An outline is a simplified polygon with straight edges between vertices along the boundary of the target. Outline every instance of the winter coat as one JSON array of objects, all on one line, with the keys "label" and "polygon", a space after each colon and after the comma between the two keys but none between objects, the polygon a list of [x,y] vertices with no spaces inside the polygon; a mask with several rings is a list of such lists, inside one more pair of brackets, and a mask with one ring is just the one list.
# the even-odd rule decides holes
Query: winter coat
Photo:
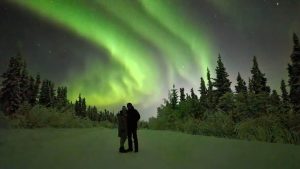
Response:
[{"label": "winter coat", "polygon": [[118,124],[118,137],[127,137],[127,112],[123,112],[121,111],[117,114]]},{"label": "winter coat", "polygon": [[139,112],[135,109],[134,108],[132,109],[128,109],[127,118],[128,130],[137,130],[137,123],[140,118],[140,116]]}]

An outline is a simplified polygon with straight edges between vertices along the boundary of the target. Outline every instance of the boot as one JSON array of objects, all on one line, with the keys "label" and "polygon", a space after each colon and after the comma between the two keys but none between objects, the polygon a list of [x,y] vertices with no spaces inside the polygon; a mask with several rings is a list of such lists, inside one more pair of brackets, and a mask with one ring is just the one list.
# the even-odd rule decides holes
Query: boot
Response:
[{"label": "boot", "polygon": [[139,147],[138,149],[138,143],[137,138],[134,142],[134,152],[138,152],[139,150],[138,151]]},{"label": "boot", "polygon": [[125,147],[120,147],[119,150],[120,153],[126,153],[125,149],[123,148]]}]

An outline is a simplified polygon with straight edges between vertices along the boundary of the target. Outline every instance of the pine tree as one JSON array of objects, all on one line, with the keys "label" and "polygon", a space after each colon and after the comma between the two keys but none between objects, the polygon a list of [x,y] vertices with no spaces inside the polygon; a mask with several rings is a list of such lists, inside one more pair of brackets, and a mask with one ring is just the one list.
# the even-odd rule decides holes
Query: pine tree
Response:
[{"label": "pine tree", "polygon": [[200,96],[200,103],[204,103],[207,97],[207,91],[204,79],[201,77],[200,82],[200,90],[199,88]]},{"label": "pine tree", "polygon": [[55,102],[56,106],[56,107],[61,108],[65,107],[66,106],[68,102],[67,97],[67,87],[58,87],[57,89],[56,104]]},{"label": "pine tree", "polygon": [[237,86],[235,86],[236,92],[237,93],[247,93],[247,89],[246,82],[244,81],[240,75],[240,73],[238,73],[237,80]]},{"label": "pine tree", "polygon": [[87,110],[85,98],[81,98],[81,94],[80,93],[77,101],[76,99],[74,110],[75,108],[75,115],[81,117],[86,117],[87,115],[87,111],[89,110]]},{"label": "pine tree", "polygon": [[40,75],[38,74],[34,80],[34,84],[30,84],[30,88],[31,94],[29,98],[30,98],[29,102],[32,106],[36,104],[37,102],[37,98],[40,96],[38,96],[40,88],[41,81],[40,79]]},{"label": "pine tree", "polygon": [[29,85],[27,95],[27,100],[30,105],[33,106],[35,103],[36,98],[34,98],[34,89],[35,81],[33,77],[31,75],[29,78]]},{"label": "pine tree", "polygon": [[55,96],[54,83],[49,80],[43,80],[40,93],[39,98],[39,104],[43,105],[47,107],[49,107],[54,106],[55,98]]},{"label": "pine tree", "polygon": [[289,102],[289,98],[288,93],[286,89],[286,85],[284,80],[282,80],[281,83],[280,90],[281,88],[281,92],[282,96],[281,94],[282,101],[285,103],[288,103]]},{"label": "pine tree", "polygon": [[87,109],[86,105],[86,101],[84,97],[82,100],[81,112],[81,116],[84,117],[86,117],[86,107]]},{"label": "pine tree", "polygon": [[270,97],[270,101],[272,106],[279,106],[280,104],[280,98],[276,90],[273,90],[271,96]]},{"label": "pine tree", "polygon": [[49,92],[48,83],[47,83],[48,81],[47,80],[43,80],[40,93],[39,100],[39,104],[46,106],[47,106],[50,101],[49,94],[50,96]]},{"label": "pine tree", "polygon": [[52,105],[52,108],[55,104],[56,97],[55,93],[54,84],[52,81],[49,81],[49,89],[50,99],[50,103],[49,103],[51,107]]},{"label": "pine tree", "polygon": [[278,116],[280,112],[281,104],[282,103],[280,99],[280,97],[277,92],[276,90],[273,90],[270,96],[268,102],[269,100],[269,105],[267,110],[269,113],[276,114]]},{"label": "pine tree", "polygon": [[22,62],[21,64],[20,54],[18,53],[17,57],[11,57],[9,62],[9,66],[5,73],[3,73],[2,78],[3,78],[1,91],[0,94],[0,99],[1,105],[5,114],[10,115],[14,114],[19,107],[22,101],[21,94],[20,84],[21,78],[21,70]]},{"label": "pine tree", "polygon": [[95,121],[97,120],[98,112],[97,108],[95,107],[97,106],[93,106],[92,111],[91,109],[92,113],[92,120]]},{"label": "pine tree", "polygon": [[296,34],[294,33],[293,37],[294,45],[293,52],[290,57],[291,57],[291,61],[292,63],[288,65],[289,82],[290,90],[290,100],[293,106],[293,108],[296,113],[300,113],[300,71],[300,49],[299,40]]},{"label": "pine tree", "polygon": [[30,78],[28,74],[26,63],[22,58],[21,60],[22,65],[21,72],[20,88],[21,94],[21,99],[22,101],[20,102],[29,101],[28,95],[29,97]]},{"label": "pine tree", "polygon": [[88,106],[87,111],[87,116],[91,121],[92,119],[92,110],[91,106]]},{"label": "pine tree", "polygon": [[81,112],[80,114],[81,110],[81,94],[79,94],[78,100],[75,101],[75,106],[74,107],[75,111],[75,115],[78,116],[80,116]]},{"label": "pine tree", "polygon": [[184,92],[184,88],[180,88],[180,102],[184,102],[186,99],[185,93]]},{"label": "pine tree", "polygon": [[212,84],[210,73],[210,71],[207,67],[207,78],[208,82],[207,95],[207,105],[210,110],[213,110],[211,109],[215,108],[216,105],[214,99],[213,82]]},{"label": "pine tree", "polygon": [[175,109],[178,103],[178,93],[176,87],[175,89],[175,85],[174,84],[172,90],[171,88],[170,97],[170,102],[173,109]]},{"label": "pine tree", "polygon": [[197,95],[195,94],[193,88],[191,88],[191,97],[193,101],[197,101],[198,99]]},{"label": "pine tree", "polygon": [[216,89],[217,100],[223,95],[228,92],[231,92],[231,88],[230,87],[231,83],[229,79],[228,78],[228,73],[227,73],[223,63],[222,64],[221,56],[219,55],[217,63],[216,72],[216,79],[215,77],[213,85]]},{"label": "pine tree", "polygon": [[270,93],[270,88],[271,87],[267,86],[267,79],[265,78],[265,74],[262,73],[259,68],[256,57],[254,55],[253,62],[253,66],[251,70],[252,76],[249,83],[249,88],[252,90],[249,90],[255,94],[264,93]]},{"label": "pine tree", "polygon": [[254,93],[254,91],[251,79],[250,77],[248,80],[248,90],[250,93]]},{"label": "pine tree", "polygon": [[211,80],[210,71],[207,67],[207,74],[208,86],[208,90],[207,88],[208,93],[213,91],[213,84]]},{"label": "pine tree", "polygon": [[200,116],[200,114],[199,109],[200,109],[197,95],[195,94],[193,89],[192,87],[190,92],[191,94],[191,99],[190,101],[191,105],[190,109],[191,113],[194,117],[195,118],[201,117]]}]

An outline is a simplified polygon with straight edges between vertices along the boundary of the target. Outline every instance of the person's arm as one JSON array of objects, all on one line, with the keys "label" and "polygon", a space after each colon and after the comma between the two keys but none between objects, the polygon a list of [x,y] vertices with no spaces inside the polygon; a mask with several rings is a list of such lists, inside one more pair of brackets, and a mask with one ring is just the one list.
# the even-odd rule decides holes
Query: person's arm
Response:
[{"label": "person's arm", "polygon": [[140,115],[138,111],[136,109],[136,120],[137,118],[136,122],[137,121],[140,119]]}]

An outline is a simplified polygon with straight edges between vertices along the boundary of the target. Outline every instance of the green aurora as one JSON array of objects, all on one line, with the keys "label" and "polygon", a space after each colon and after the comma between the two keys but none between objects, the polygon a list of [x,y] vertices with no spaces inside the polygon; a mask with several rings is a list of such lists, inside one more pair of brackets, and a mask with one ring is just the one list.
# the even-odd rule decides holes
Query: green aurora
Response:
[{"label": "green aurora", "polygon": [[[123,104],[130,101],[138,105],[141,101],[146,102],[150,105],[162,99],[162,91],[166,95],[164,86],[169,88],[175,83],[178,76],[182,79],[190,86],[198,86],[200,76],[205,76],[207,67],[210,67],[210,49],[211,43],[208,37],[210,32],[204,26],[191,24],[180,8],[173,5],[173,1],[147,0],[132,1],[126,0],[100,1],[102,0],[85,1],[63,0],[42,1],[38,0],[14,0],[13,2],[30,11],[49,21],[70,31],[102,49],[106,50],[110,58],[110,63],[108,64],[102,61],[100,56],[95,60],[87,59],[85,63],[86,69],[75,73],[71,70],[65,82],[68,87],[70,100],[75,100],[79,93],[88,99],[88,104],[106,107]],[[146,41],[148,45],[140,41]],[[156,63],[158,59],[160,64]]]}]

